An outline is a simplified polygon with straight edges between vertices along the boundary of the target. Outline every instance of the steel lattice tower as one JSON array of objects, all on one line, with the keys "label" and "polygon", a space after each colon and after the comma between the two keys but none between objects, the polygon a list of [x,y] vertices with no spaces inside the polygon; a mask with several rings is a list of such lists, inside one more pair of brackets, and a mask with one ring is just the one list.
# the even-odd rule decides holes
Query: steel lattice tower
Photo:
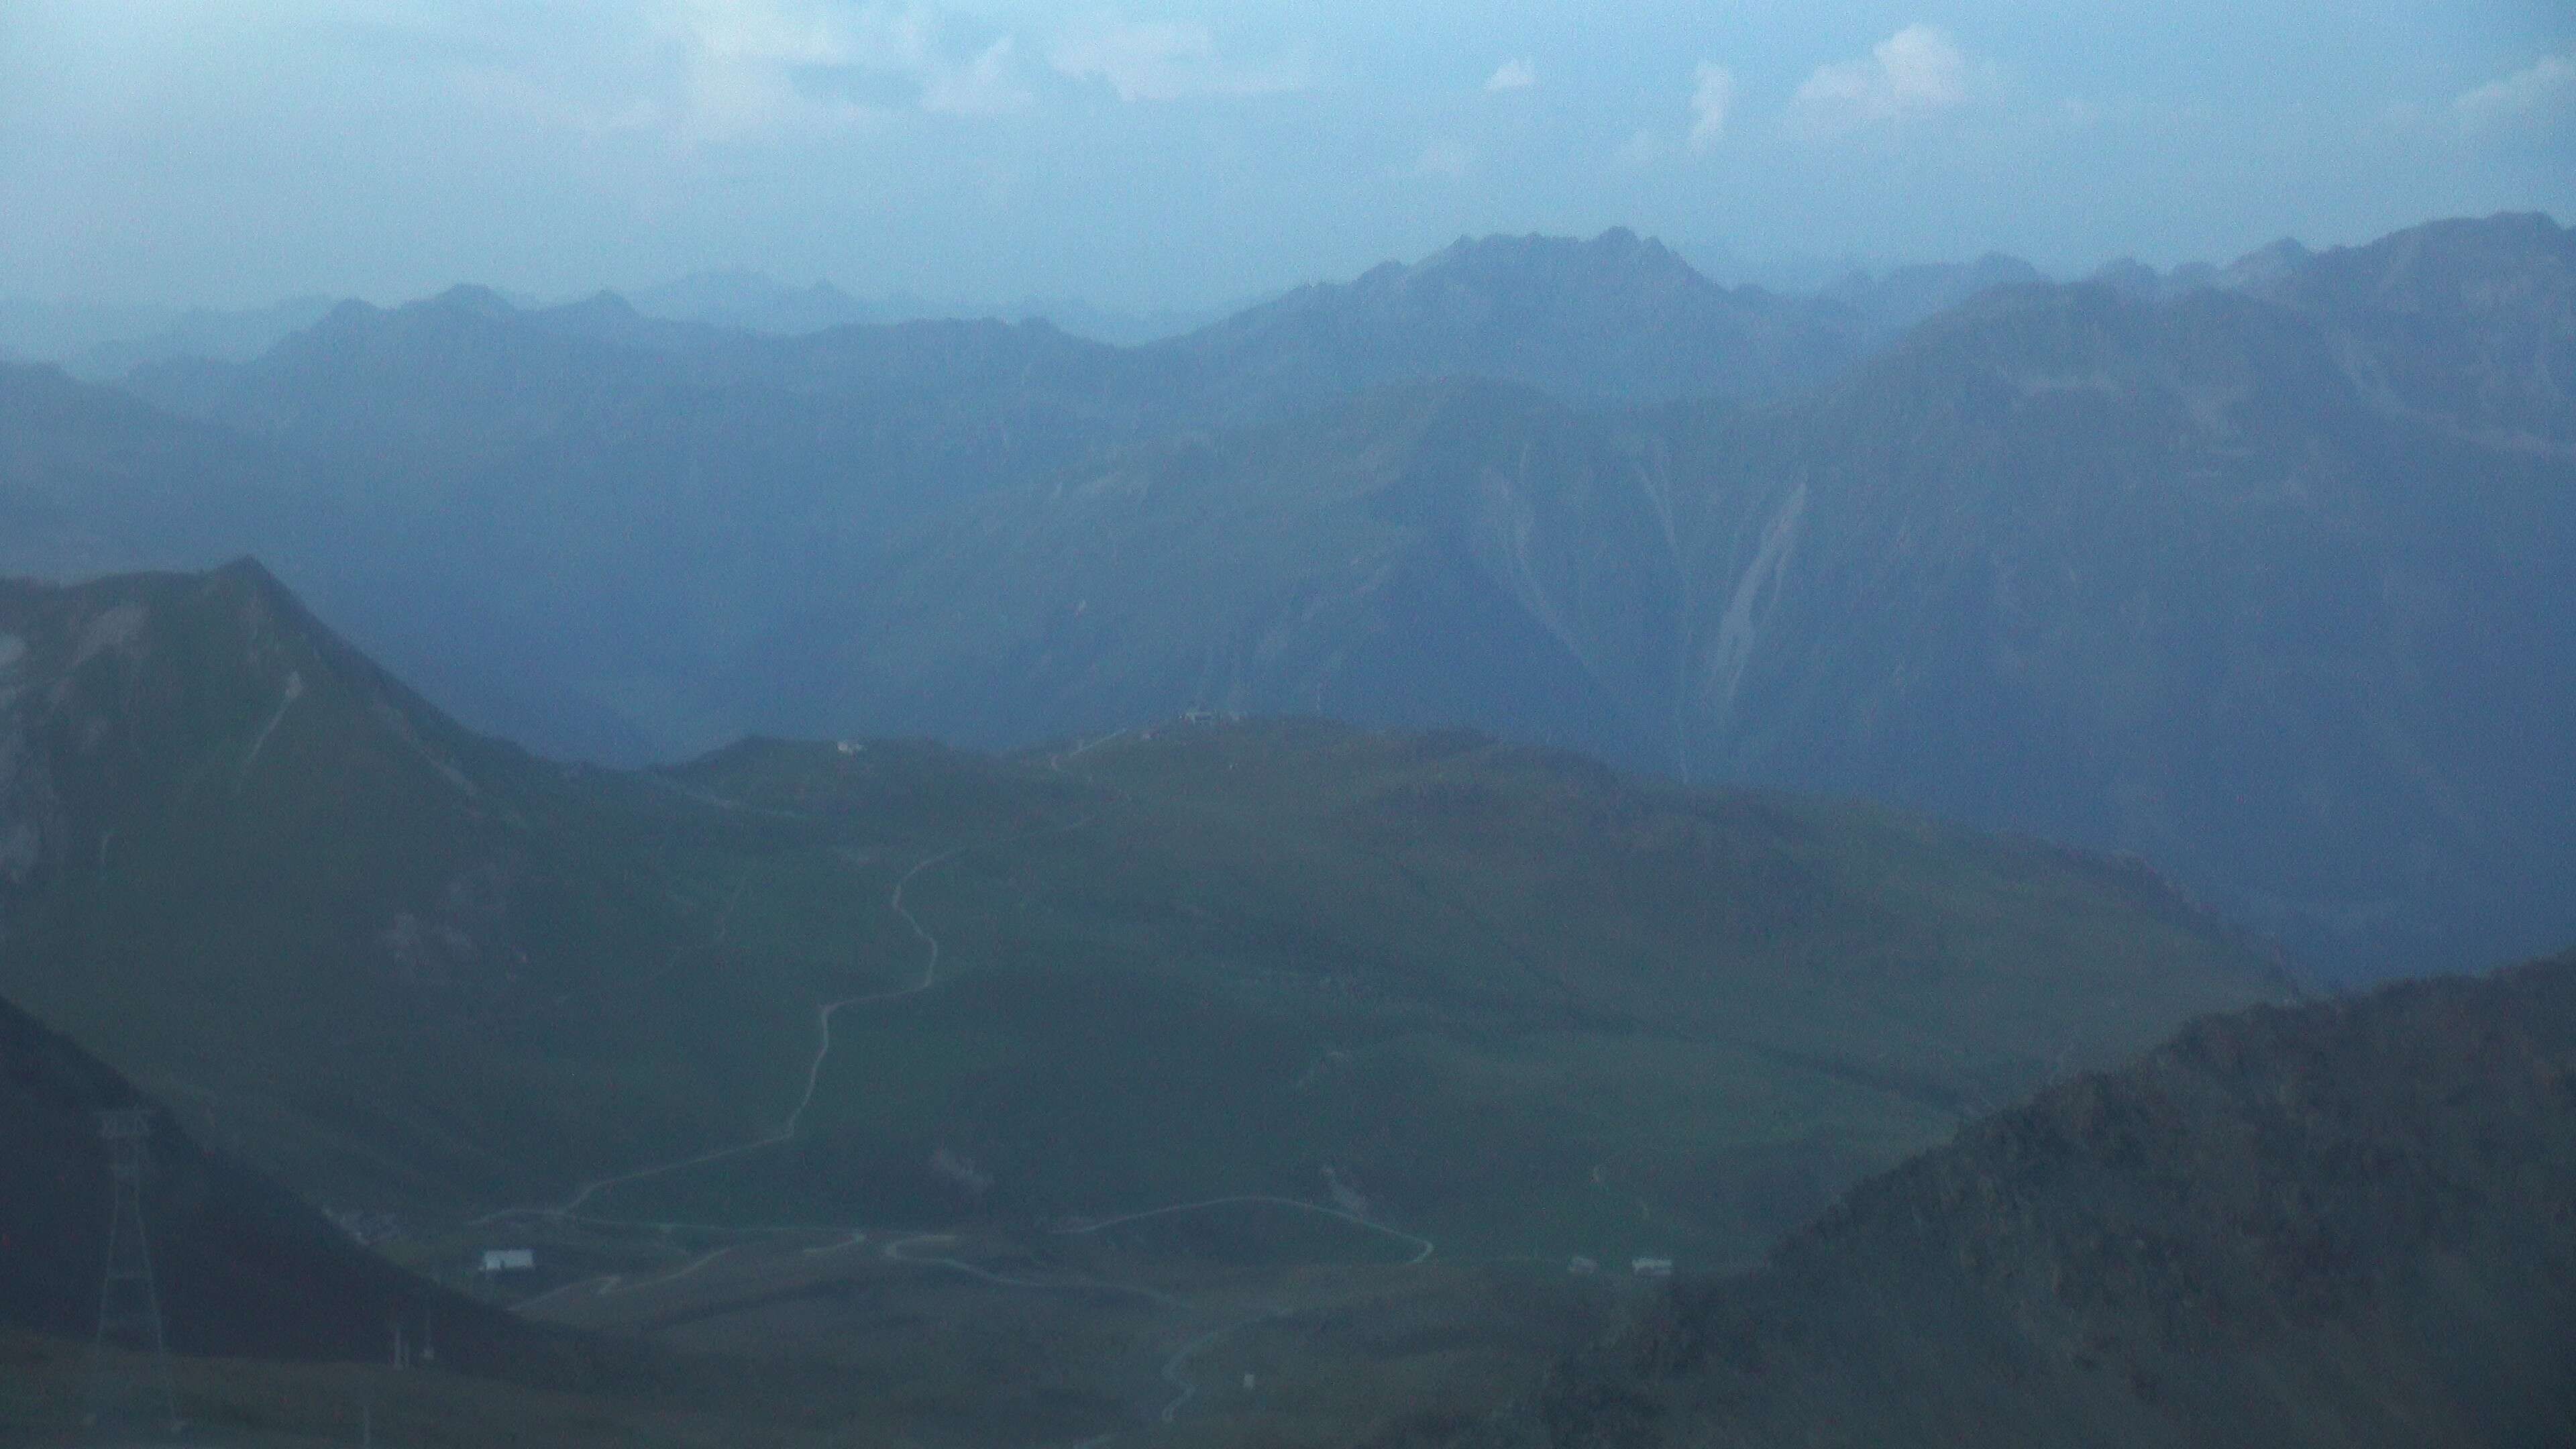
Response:
[{"label": "steel lattice tower", "polygon": [[108,1148],[112,1185],[111,1217],[97,1331],[90,1370],[90,1423],[102,1437],[178,1432],[179,1423],[155,1279],[141,1206],[152,1125],[151,1108],[100,1112],[100,1130]]}]

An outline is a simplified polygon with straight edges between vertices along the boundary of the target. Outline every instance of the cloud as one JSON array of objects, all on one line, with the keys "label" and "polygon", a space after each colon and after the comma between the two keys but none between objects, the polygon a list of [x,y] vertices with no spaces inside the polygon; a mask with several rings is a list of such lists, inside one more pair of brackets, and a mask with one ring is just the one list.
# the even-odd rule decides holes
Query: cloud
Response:
[{"label": "cloud", "polygon": [[883,118],[883,109],[807,83],[810,74],[851,67],[921,43],[908,17],[875,7],[852,14],[813,0],[680,0],[664,9],[657,28],[678,53],[680,94],[665,106],[658,119],[692,140],[725,140],[776,132],[820,133],[845,130]]},{"label": "cloud", "polygon": [[1946,31],[1925,23],[1905,27],[1876,45],[1868,57],[1819,67],[1795,92],[1791,110],[1794,123],[1816,135],[1836,135],[1874,125],[1900,123],[1950,110],[1969,100],[1973,78],[1972,63]]},{"label": "cloud", "polygon": [[1036,104],[1035,93],[1019,78],[1013,60],[1016,42],[1006,34],[961,66],[935,66],[924,75],[921,102],[923,109],[934,113],[967,116],[993,116],[1025,111]]},{"label": "cloud", "polygon": [[1613,160],[1624,169],[1643,170],[1652,167],[1663,156],[1664,146],[1661,136],[1652,128],[1644,128],[1637,131],[1614,151]]},{"label": "cloud", "polygon": [[1489,92],[1505,92],[1529,89],[1536,85],[1537,78],[1533,63],[1527,59],[1512,59],[1501,64],[1485,82],[1484,89]]},{"label": "cloud", "polygon": [[874,7],[852,14],[815,0],[681,0],[670,10],[670,23],[705,56],[713,60],[768,65],[842,65],[852,63],[861,45],[910,49],[922,44],[915,18]]},{"label": "cloud", "polygon": [[1455,140],[1443,139],[1430,143],[1412,165],[1398,173],[1406,177],[1455,181],[1463,180],[1473,168],[1475,154],[1468,146]]},{"label": "cloud", "polygon": [[2460,128],[2473,137],[2547,128],[2576,121],[2576,51],[2565,55],[2548,55],[2524,69],[2461,94],[2452,103],[2452,116]]},{"label": "cloud", "polygon": [[852,3],[848,0],[663,0],[639,19],[640,29],[608,40],[631,64],[571,66],[538,62],[467,70],[459,81],[472,94],[553,125],[595,136],[628,132],[663,133],[687,145],[794,137],[829,138],[877,127],[901,113],[915,110],[951,116],[997,116],[1031,108],[1037,97],[1022,78],[1014,41],[919,3]]},{"label": "cloud", "polygon": [[1689,135],[1690,146],[1695,151],[1706,151],[1715,146],[1724,136],[1735,93],[1735,77],[1727,67],[1703,61],[1697,68],[1690,105],[1693,120]]},{"label": "cloud", "polygon": [[1164,101],[1206,96],[1251,96],[1303,89],[1303,70],[1292,57],[1266,68],[1243,68],[1224,59],[1209,29],[1193,23],[1096,21],[1077,25],[1064,32],[1050,59],[1056,70],[1075,79],[1105,81],[1122,101]]}]

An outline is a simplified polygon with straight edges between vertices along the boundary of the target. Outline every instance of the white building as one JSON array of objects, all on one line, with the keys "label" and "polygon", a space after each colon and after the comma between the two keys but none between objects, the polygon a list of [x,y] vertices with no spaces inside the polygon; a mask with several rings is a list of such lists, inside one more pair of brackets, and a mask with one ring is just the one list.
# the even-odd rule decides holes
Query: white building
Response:
[{"label": "white building", "polygon": [[481,1271],[486,1274],[532,1271],[536,1267],[534,1250],[526,1248],[488,1249],[482,1253]]}]

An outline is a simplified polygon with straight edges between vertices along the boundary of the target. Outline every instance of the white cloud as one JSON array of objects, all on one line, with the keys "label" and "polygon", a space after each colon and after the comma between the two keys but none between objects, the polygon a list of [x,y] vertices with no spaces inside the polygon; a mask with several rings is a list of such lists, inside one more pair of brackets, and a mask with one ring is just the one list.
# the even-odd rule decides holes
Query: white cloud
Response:
[{"label": "white cloud", "polygon": [[1501,64],[1486,81],[1484,89],[1489,92],[1506,92],[1528,89],[1536,85],[1537,77],[1533,63],[1527,59],[1512,59]]},{"label": "white cloud", "polygon": [[878,45],[897,35],[910,41],[908,17],[878,15],[875,7],[854,17],[816,0],[678,0],[668,19],[703,55],[718,61],[786,65],[837,65],[850,63],[863,25]]},{"label": "white cloud", "polygon": [[1622,167],[1633,170],[1644,170],[1654,165],[1663,156],[1664,144],[1660,135],[1652,128],[1644,128],[1637,131],[1614,151],[1613,160]]},{"label": "white cloud", "polygon": [[844,95],[816,92],[800,84],[800,73],[852,65],[863,44],[872,51],[901,40],[898,18],[847,14],[814,0],[678,0],[664,9],[657,28],[679,54],[680,94],[666,109],[661,120],[691,140],[724,140],[776,132],[832,132],[865,125],[883,113]]},{"label": "white cloud", "polygon": [[1050,59],[1055,69],[1071,78],[1104,81],[1124,101],[1161,101],[1203,96],[1248,96],[1298,90],[1305,84],[1302,69],[1292,57],[1265,68],[1246,68],[1225,60],[1210,30],[1194,23],[1096,21],[1072,26],[1062,36]]},{"label": "white cloud", "polygon": [[2463,93],[2452,104],[2453,117],[2462,130],[2472,135],[2488,135],[2576,122],[2576,51],[2565,55],[2548,55],[2522,70]]},{"label": "white cloud", "polygon": [[587,80],[616,68],[596,65],[572,74],[562,67],[489,68],[462,76],[466,89],[496,104],[583,133],[660,132],[689,144],[785,137],[830,137],[870,128],[911,109],[956,116],[994,116],[1024,110],[1036,104],[1008,34],[995,38],[924,4],[841,0],[659,0],[624,44],[633,65],[610,92]]},{"label": "white cloud", "polygon": [[1033,91],[1020,79],[1013,61],[1016,42],[1006,34],[961,66],[933,66],[923,78],[922,108],[935,113],[971,116],[1003,115],[1027,110],[1037,102]]},{"label": "white cloud", "polygon": [[1697,68],[1690,105],[1693,120],[1689,136],[1691,149],[1705,152],[1723,139],[1735,94],[1735,82],[1732,72],[1723,66],[1703,61]]},{"label": "white cloud", "polygon": [[1925,23],[1905,27],[1874,47],[1869,57],[1818,67],[1799,88],[1792,99],[1792,120],[1814,134],[1838,134],[1881,123],[1900,123],[1955,108],[1969,100],[1974,71],[1968,58],[1946,31]]},{"label": "white cloud", "polygon": [[1463,180],[1473,168],[1475,154],[1468,146],[1455,140],[1441,139],[1428,145],[1414,163],[1399,174],[1413,178],[1455,181]]}]

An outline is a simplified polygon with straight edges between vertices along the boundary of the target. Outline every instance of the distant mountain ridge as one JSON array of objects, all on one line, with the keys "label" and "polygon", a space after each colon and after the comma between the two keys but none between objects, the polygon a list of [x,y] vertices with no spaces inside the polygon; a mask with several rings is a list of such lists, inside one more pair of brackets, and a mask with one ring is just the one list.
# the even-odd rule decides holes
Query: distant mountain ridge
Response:
[{"label": "distant mountain ridge", "polygon": [[[2576,472],[2547,439],[2568,422],[2545,362],[2576,338],[2557,306],[2568,234],[2519,217],[2394,239],[2371,252],[2487,278],[2483,303],[2456,282],[2413,311],[2273,302],[2248,285],[2146,298],[2098,284],[1990,289],[1822,391],[1764,409],[1698,404],[1605,418],[1495,386],[1393,390],[1295,424],[1150,447],[961,512],[909,542],[836,608],[774,638],[732,677],[734,694],[776,702],[775,728],[933,728],[986,745],[1206,708],[1319,709],[1400,725],[1463,719],[1673,772],[1895,798],[1961,818],[2142,854],[2318,959],[2386,971],[2432,956],[2524,953],[2576,926],[2576,777],[2548,742],[2576,736]],[[2385,362],[2396,317],[2445,341],[2409,375]]]},{"label": "distant mountain ridge", "polygon": [[[2128,270],[2072,287],[2029,282],[2009,258],[1882,281],[1842,302],[1716,288],[1648,240],[1492,238],[1281,299],[1186,339],[1115,349],[1039,324],[918,322],[772,338],[646,317],[614,298],[530,312],[473,289],[390,312],[352,306],[254,364],[150,368],[133,387],[194,422],[82,403],[83,423],[23,454],[0,496],[47,500],[14,545],[20,567],[62,573],[134,556],[184,564],[193,534],[272,557],[334,619],[473,720],[563,753],[631,762],[712,747],[752,726],[801,735],[904,728],[994,746],[1145,722],[1197,707],[1326,709],[1377,723],[1478,725],[1671,773],[1883,795],[1964,819],[2138,853],[2340,971],[2535,949],[2569,926],[2563,771],[2529,742],[2566,727],[2565,658],[2569,235],[2544,217],[2437,222],[2358,248],[2267,247],[2226,269]],[[159,531],[120,500],[195,491],[201,523]],[[226,461],[201,483],[177,461],[199,447]],[[1887,320],[1951,302],[1891,344]],[[255,487],[236,461],[259,457],[283,484]]]},{"label": "distant mountain ridge", "polygon": [[2491,445],[2576,459],[2576,233],[2537,213],[2433,223],[2365,245],[2306,256],[2295,265],[2235,268],[2236,283],[2252,293],[2324,319],[2337,331],[2347,373],[2376,405],[2465,433]]},{"label": "distant mountain ridge", "polygon": [[[1842,356],[1840,309],[1714,288],[1657,245],[1620,232],[1587,244],[1523,238],[1462,245],[1416,267],[1383,267],[1364,283],[1314,289],[1195,335],[1143,348],[1109,348],[1039,322],[913,322],[772,338],[646,316],[613,295],[532,311],[470,286],[391,310],[351,302],[253,364],[171,361],[138,371],[128,387],[162,408],[312,459],[311,521],[250,538],[349,627],[478,719],[562,752],[630,761],[713,747],[752,717],[710,688],[756,636],[840,593],[892,540],[996,490],[1057,476],[1112,449],[1178,433],[1291,418],[1377,380],[1495,373],[1598,395],[1653,397],[1740,386],[1774,392]],[[454,680],[458,657],[478,658],[479,680]],[[445,648],[454,637],[489,640],[487,652]]]},{"label": "distant mountain ridge", "polygon": [[1989,253],[1969,263],[1919,264],[1893,268],[1877,276],[1857,271],[1823,288],[1823,295],[1852,308],[1874,330],[1892,336],[1969,301],[1981,293],[2000,287],[2044,284],[2051,279],[2024,259],[2000,253]]},{"label": "distant mountain ridge", "polygon": [[635,289],[625,295],[638,311],[652,318],[722,326],[771,335],[800,336],[844,326],[931,320],[998,320],[1015,323],[1043,319],[1073,335],[1114,345],[1141,345],[1188,333],[1222,315],[1222,309],[1123,310],[1070,299],[1031,298],[1001,304],[941,302],[901,293],[865,301],[824,280],[797,287],[751,269],[737,268],[692,274],[667,283]]},{"label": "distant mountain ridge", "polygon": [[1346,284],[1310,286],[1182,339],[1173,345],[1228,374],[1262,379],[1283,393],[1323,398],[1395,383],[1469,376],[1528,385],[1569,402],[1631,404],[1704,396],[1771,398],[1832,376],[1862,352],[1859,322],[1836,303],[1717,286],[1660,243],[1617,228],[1585,242],[1538,236],[1467,238],[1415,265],[1385,264]]},{"label": "distant mountain ridge", "polygon": [[110,307],[0,300],[0,355],[17,354],[20,361],[49,361],[86,380],[109,381],[148,363],[187,356],[246,362],[286,337],[318,321],[334,303],[332,298],[310,295],[283,299],[265,306],[239,309],[148,306]]}]

